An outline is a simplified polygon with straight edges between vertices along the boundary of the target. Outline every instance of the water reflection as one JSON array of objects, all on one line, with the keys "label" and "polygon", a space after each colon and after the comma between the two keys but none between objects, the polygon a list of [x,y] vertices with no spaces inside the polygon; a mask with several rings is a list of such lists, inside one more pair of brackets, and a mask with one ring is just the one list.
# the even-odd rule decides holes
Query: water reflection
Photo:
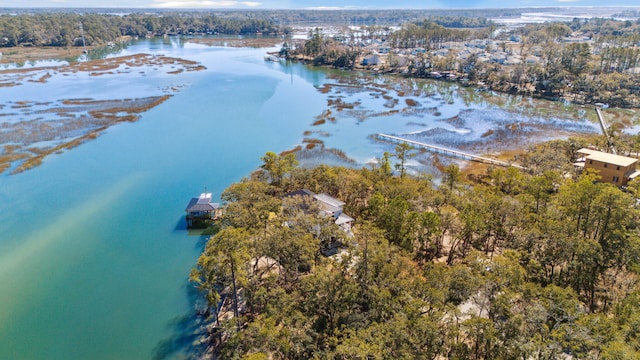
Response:
[{"label": "water reflection", "polygon": [[174,358],[178,355],[184,359],[201,359],[206,353],[209,343],[209,329],[213,322],[201,315],[196,315],[195,306],[197,302],[201,297],[195,287],[191,284],[185,284],[189,303],[194,304],[194,310],[191,310],[184,314],[176,317],[170,321],[167,326],[171,329],[171,336],[162,340],[154,347],[152,358],[155,360],[161,360]]}]

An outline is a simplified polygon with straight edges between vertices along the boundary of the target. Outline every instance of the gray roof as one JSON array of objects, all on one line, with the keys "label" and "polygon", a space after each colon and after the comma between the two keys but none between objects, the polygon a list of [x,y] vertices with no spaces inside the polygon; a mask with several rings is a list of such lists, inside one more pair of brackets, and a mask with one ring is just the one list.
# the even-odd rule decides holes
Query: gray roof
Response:
[{"label": "gray roof", "polygon": [[219,204],[211,202],[211,193],[203,193],[197,198],[192,198],[189,203],[185,210],[185,211],[190,212],[201,212],[214,211],[219,208]]},{"label": "gray roof", "polygon": [[284,195],[285,197],[302,196],[314,196],[315,194],[315,193],[307,189],[300,189],[302,190],[298,190],[290,192]]},{"label": "gray roof", "polygon": [[339,219],[336,219],[335,224],[340,225],[351,222],[355,221],[354,220],[353,218],[343,213],[337,218]]},{"label": "gray roof", "polygon": [[336,208],[340,208],[346,204],[344,202],[329,195],[325,193],[321,193],[323,194],[318,194],[314,196],[314,198],[321,202]]},{"label": "gray roof", "polygon": [[633,179],[639,176],[640,176],[640,171],[637,170],[635,171],[628,176],[629,179]]}]

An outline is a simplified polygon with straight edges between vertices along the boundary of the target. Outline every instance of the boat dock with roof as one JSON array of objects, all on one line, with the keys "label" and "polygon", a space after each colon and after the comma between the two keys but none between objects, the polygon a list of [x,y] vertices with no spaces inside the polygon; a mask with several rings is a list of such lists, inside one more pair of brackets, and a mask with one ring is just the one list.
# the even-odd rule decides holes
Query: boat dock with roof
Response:
[{"label": "boat dock with roof", "polygon": [[211,222],[219,218],[222,214],[222,210],[219,203],[212,202],[212,194],[207,192],[201,193],[199,197],[191,199],[185,210],[186,214],[187,228],[197,228],[206,227],[211,224]]}]

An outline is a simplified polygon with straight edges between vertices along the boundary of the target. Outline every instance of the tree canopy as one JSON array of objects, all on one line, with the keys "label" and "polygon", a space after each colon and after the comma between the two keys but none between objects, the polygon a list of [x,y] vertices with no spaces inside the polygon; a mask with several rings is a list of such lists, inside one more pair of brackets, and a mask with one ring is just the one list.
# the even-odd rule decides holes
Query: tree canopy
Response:
[{"label": "tree canopy", "polygon": [[[468,359],[575,358],[630,359],[640,356],[640,348],[636,328],[640,308],[638,274],[640,257],[639,216],[632,194],[598,181],[591,172],[567,177],[550,167],[539,173],[511,169],[490,169],[483,184],[456,186],[465,181],[457,168],[447,169],[450,179],[437,187],[430,181],[419,177],[390,175],[388,165],[383,163],[373,168],[352,169],[339,167],[287,168],[286,181],[274,182],[267,166],[224,192],[232,210],[224,214],[223,229],[210,240],[192,276],[206,296],[213,289],[234,299],[239,293],[239,315],[228,317],[219,325],[217,352],[223,358],[330,359],[430,359],[447,358]],[[301,189],[328,193],[345,201],[344,211],[356,218],[353,237],[348,236],[328,218],[321,216],[312,201],[283,195]],[[322,255],[323,246],[338,238],[343,251],[329,257]],[[220,297],[208,295],[212,307],[217,308]],[[234,275],[238,288],[232,289]]]},{"label": "tree canopy", "polygon": [[274,35],[289,31],[266,19],[254,19],[246,17],[231,18],[205,13],[192,12],[188,13],[167,13],[160,16],[156,14],[131,13],[123,16],[93,13],[59,13],[39,12],[30,14],[6,15],[0,15],[0,47],[12,47],[21,45],[30,46],[82,46],[82,34],[84,33],[86,45],[102,45],[114,41],[123,36],[140,37],[170,34],[181,35],[204,34],[267,34]]}]

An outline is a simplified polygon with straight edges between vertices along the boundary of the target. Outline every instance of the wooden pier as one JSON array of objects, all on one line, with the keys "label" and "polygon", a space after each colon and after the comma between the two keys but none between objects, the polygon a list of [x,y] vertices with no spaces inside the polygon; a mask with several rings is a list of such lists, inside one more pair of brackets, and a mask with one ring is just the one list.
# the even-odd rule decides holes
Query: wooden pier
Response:
[{"label": "wooden pier", "polygon": [[463,152],[457,150],[449,149],[434,145],[424,143],[390,135],[380,133],[375,136],[380,139],[395,142],[402,142],[425,149],[432,153],[445,155],[466,160],[473,161],[504,167],[514,167],[522,170],[526,169],[524,167],[499,160],[475,155]]},{"label": "wooden pier", "polygon": [[599,106],[596,106],[595,109],[601,128],[602,131],[606,139],[608,150],[615,155],[617,155],[616,149],[614,147],[607,129],[607,125],[604,119],[604,117]]}]

